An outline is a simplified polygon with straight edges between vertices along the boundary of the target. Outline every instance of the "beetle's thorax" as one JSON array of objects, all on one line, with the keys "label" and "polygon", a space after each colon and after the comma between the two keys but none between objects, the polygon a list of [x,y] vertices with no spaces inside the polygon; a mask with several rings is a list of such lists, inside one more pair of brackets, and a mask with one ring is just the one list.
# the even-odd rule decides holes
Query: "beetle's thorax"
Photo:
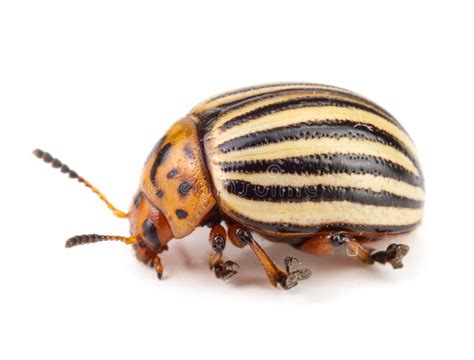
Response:
[{"label": "beetle's thorax", "polygon": [[[166,219],[174,238],[181,238],[191,233],[196,227],[200,226],[214,207],[216,203],[208,177],[206,164],[201,146],[199,133],[193,117],[188,116],[175,123],[162,139],[156,145],[145,164],[140,183],[140,191],[149,203],[153,207]],[[140,228],[141,223],[134,226]]]}]

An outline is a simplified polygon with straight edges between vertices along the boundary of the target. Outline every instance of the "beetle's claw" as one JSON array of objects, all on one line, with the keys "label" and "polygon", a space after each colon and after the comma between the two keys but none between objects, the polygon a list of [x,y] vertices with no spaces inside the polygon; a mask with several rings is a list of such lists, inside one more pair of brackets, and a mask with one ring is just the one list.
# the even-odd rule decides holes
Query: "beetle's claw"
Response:
[{"label": "beetle's claw", "polygon": [[161,271],[157,270],[156,272],[158,280],[162,280],[163,272],[164,271]]},{"label": "beetle's claw", "polygon": [[160,280],[161,280],[163,275],[164,269],[163,265],[159,256],[157,254],[155,258],[153,261],[153,265],[156,271],[157,278]]},{"label": "beetle's claw", "polygon": [[235,271],[234,266],[238,268],[239,268],[239,265],[236,263],[232,261],[226,261],[223,265],[224,269],[227,270],[231,270]]},{"label": "beetle's claw", "polygon": [[287,273],[287,275],[283,276],[278,282],[284,289],[288,290],[296,286],[300,280],[301,281],[306,280],[311,277],[312,273],[308,268],[296,270],[294,268],[294,263],[301,264],[296,258],[289,256],[284,261]]},{"label": "beetle's claw", "polygon": [[398,269],[403,267],[402,259],[408,254],[409,250],[409,246],[402,244],[393,244],[388,247],[386,251],[387,261],[391,264],[394,269]]},{"label": "beetle's claw", "polygon": [[402,244],[392,244],[388,246],[386,251],[375,252],[375,253],[371,255],[372,259],[377,262],[382,263],[380,264],[390,263],[394,269],[399,269],[404,267],[402,261],[404,257],[408,254],[410,248],[406,245]]},{"label": "beetle's claw", "polygon": [[301,266],[301,262],[296,258],[291,256],[289,256],[285,258],[284,262],[287,273],[292,273],[294,270],[294,263],[296,263]]},{"label": "beetle's claw", "polygon": [[216,277],[225,281],[229,279],[238,273],[234,267],[239,267],[238,264],[232,261],[227,261],[223,263],[218,263],[212,267],[214,271]]}]

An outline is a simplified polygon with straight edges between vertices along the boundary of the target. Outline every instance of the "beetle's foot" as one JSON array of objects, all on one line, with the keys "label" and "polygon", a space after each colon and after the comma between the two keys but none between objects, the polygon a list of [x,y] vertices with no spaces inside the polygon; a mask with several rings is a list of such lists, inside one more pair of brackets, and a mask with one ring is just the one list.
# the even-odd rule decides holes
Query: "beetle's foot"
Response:
[{"label": "beetle's foot", "polygon": [[158,279],[161,281],[164,270],[164,268],[160,258],[158,255],[156,255],[153,261],[153,267],[155,268]]},{"label": "beetle's foot", "polygon": [[402,261],[404,257],[408,254],[409,250],[409,246],[402,244],[392,244],[388,246],[387,251],[378,251],[371,254],[371,258],[375,261],[381,263],[381,264],[390,263],[394,269],[399,269],[404,267]]},{"label": "beetle's foot", "polygon": [[226,244],[226,231],[222,225],[218,224],[213,226],[210,234],[209,239],[211,246],[214,252],[210,255],[209,262],[210,271],[214,271],[216,277],[225,281],[237,274],[235,267],[239,267],[236,263],[232,261],[222,261],[223,254]]},{"label": "beetle's foot", "polygon": [[308,279],[312,274],[309,269],[294,270],[294,262],[299,263],[298,260],[290,256],[285,259],[285,263],[286,273],[277,267],[259,244],[254,239],[250,231],[246,229],[237,226],[232,233],[236,236],[233,243],[240,247],[249,246],[258,258],[268,277],[272,285],[276,288],[279,284],[284,289],[288,290],[294,287],[301,281]]},{"label": "beetle's foot", "polygon": [[232,261],[226,261],[224,262],[220,261],[212,266],[211,265],[211,270],[213,270],[216,277],[225,281],[237,274],[237,269],[236,271],[235,267],[239,268],[238,264]]},{"label": "beetle's foot", "polygon": [[296,286],[300,280],[301,281],[306,280],[311,277],[312,273],[308,268],[303,269],[295,270],[294,263],[301,264],[296,258],[290,256],[285,258],[285,262],[286,274],[282,274],[278,280],[278,282],[284,289],[288,290]]},{"label": "beetle's foot", "polygon": [[296,263],[301,266],[301,262],[296,258],[291,256],[289,256],[285,258],[284,262],[287,273],[291,273],[294,272],[294,263]]}]

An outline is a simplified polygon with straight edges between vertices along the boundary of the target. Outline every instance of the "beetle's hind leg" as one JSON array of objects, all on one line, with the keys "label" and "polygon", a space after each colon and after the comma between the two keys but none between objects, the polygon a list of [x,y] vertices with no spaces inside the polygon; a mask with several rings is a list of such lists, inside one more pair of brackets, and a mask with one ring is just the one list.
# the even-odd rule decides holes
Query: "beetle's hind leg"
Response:
[{"label": "beetle's hind leg", "polygon": [[301,250],[318,255],[333,254],[338,248],[345,247],[349,256],[353,256],[363,263],[371,265],[377,262],[383,264],[390,263],[394,269],[399,269],[403,267],[402,259],[406,256],[409,251],[409,246],[402,244],[392,244],[384,251],[376,250],[361,243],[362,242],[370,241],[374,239],[376,235],[357,234],[342,232],[332,232],[328,233],[322,233],[316,236],[306,240],[296,247]]},{"label": "beetle's hind leg", "polygon": [[308,279],[312,274],[309,269],[295,269],[293,264],[297,263],[299,264],[298,260],[292,257],[287,257],[285,260],[285,268],[286,272],[279,269],[255,240],[250,232],[237,224],[232,224],[229,229],[229,236],[233,244],[241,248],[247,245],[252,249],[266,272],[271,284],[276,287],[279,285],[288,290],[296,286],[298,282]]},{"label": "beetle's hind leg", "polygon": [[390,244],[385,251],[377,250],[362,244],[355,238],[342,233],[335,233],[330,236],[330,240],[336,243],[341,243],[346,246],[349,255],[357,257],[361,262],[368,264],[373,264],[376,262],[382,264],[388,263],[395,269],[403,268],[403,258],[409,253],[409,246],[404,244]]},{"label": "beetle's hind leg", "polygon": [[211,271],[213,271],[216,277],[225,281],[237,274],[235,267],[239,267],[236,263],[232,261],[225,261],[222,259],[224,250],[226,245],[226,232],[222,225],[218,224],[213,227],[210,233],[209,241],[210,241],[213,252],[210,256],[209,261],[209,266]]}]

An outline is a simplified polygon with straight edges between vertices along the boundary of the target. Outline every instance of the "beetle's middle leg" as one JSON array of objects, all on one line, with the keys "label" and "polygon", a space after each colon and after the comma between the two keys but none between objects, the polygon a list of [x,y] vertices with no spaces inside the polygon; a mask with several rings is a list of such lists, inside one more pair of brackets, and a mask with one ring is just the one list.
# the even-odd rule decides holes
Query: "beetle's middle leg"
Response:
[{"label": "beetle's middle leg", "polygon": [[403,267],[402,259],[409,252],[409,246],[402,244],[392,244],[384,251],[376,250],[361,243],[373,240],[375,235],[360,233],[334,232],[327,232],[308,239],[304,241],[296,247],[301,250],[318,255],[333,254],[338,248],[345,247],[349,255],[355,257],[360,261],[366,264],[373,264],[376,262],[383,264],[390,263],[395,270]]},{"label": "beetle's middle leg", "polygon": [[238,224],[232,224],[229,228],[229,236],[233,244],[241,248],[247,245],[252,249],[266,272],[271,284],[276,287],[278,284],[287,290],[292,288],[297,285],[299,281],[308,279],[311,275],[311,271],[308,269],[294,269],[294,263],[299,261],[290,256],[285,259],[285,264],[286,272],[279,269],[255,240],[249,231]]},{"label": "beetle's middle leg", "polygon": [[231,261],[223,261],[223,252],[225,248],[226,244],[226,231],[222,225],[218,224],[211,229],[209,240],[214,253],[210,254],[209,262],[209,266],[211,270],[215,272],[216,277],[225,281],[233,276],[238,272],[234,268],[239,266],[235,262]]}]

